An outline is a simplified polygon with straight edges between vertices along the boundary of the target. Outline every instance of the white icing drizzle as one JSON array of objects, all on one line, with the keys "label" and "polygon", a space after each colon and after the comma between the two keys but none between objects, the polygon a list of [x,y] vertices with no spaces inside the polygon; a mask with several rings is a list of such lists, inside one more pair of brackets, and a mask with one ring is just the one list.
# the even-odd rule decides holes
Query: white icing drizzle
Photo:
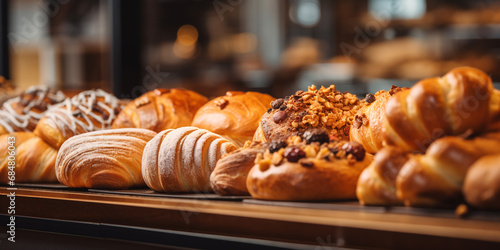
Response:
[{"label": "white icing drizzle", "polygon": [[[115,110],[119,107],[119,100],[114,96],[100,89],[81,92],[81,93],[76,96],[50,108],[49,112],[46,113],[47,121],[52,127],[57,128],[61,131],[63,137],[67,138],[70,136],[80,134],[77,130],[79,128],[83,129],[85,133],[93,131],[111,128],[111,125],[116,116]],[[96,105],[109,114],[107,119],[99,112],[93,112],[93,106]],[[67,132],[68,128],[73,134],[68,136]],[[97,100],[97,99],[101,97],[105,99],[102,102]],[[93,120],[101,125],[95,126]],[[77,118],[77,116],[81,116],[82,120]]]},{"label": "white icing drizzle", "polygon": [[[49,88],[45,86],[32,86],[25,91],[25,94],[36,93],[36,95],[24,108],[22,113],[20,114],[15,111],[12,106],[17,103],[22,101],[22,97],[17,97],[10,99],[4,103],[0,112],[0,124],[4,127],[7,132],[12,133],[18,131],[29,131],[28,126],[30,122],[36,123],[42,118],[46,111],[39,113],[35,112],[34,108],[39,106],[44,100],[48,94],[50,99],[55,104],[65,101],[66,97],[61,91],[54,92],[50,92]],[[47,107],[47,111],[50,106],[50,103]]]}]

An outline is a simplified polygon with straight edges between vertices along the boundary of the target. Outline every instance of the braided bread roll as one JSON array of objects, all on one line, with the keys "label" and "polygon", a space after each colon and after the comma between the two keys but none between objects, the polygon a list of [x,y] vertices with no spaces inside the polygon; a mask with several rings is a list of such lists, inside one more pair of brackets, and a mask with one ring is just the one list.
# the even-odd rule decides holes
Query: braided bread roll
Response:
[{"label": "braided bread roll", "polygon": [[[30,182],[57,182],[55,171],[55,164],[57,153],[58,152],[41,139],[30,132],[15,132],[11,134],[5,134],[0,136],[0,183],[6,184],[10,181],[8,172],[11,170],[15,171],[15,183]],[[15,162],[15,168],[9,170],[9,158]],[[15,152],[14,156],[9,152]]]},{"label": "braided bread roll", "polygon": [[217,162],[222,156],[235,150],[237,147],[226,139],[218,135],[203,129],[192,127],[181,127],[183,128],[165,130],[161,132],[150,141],[145,147],[142,162],[142,172],[145,183],[152,189],[157,191],[170,193],[189,192],[208,192],[212,191],[209,183],[211,174]]},{"label": "braided bread roll", "polygon": [[460,135],[470,128],[474,134],[480,133],[489,122],[490,97],[493,91],[493,85],[488,75],[478,69],[467,67],[463,67],[454,69],[441,78],[432,78],[423,80],[414,85],[410,90],[398,92],[386,104],[384,131],[386,144],[397,146],[408,151],[417,151],[424,152],[431,142],[446,135]]},{"label": "braided bread roll", "polygon": [[431,144],[425,155],[413,155],[401,169],[396,181],[397,196],[408,206],[450,206],[455,205],[463,200],[462,193],[462,186],[467,171],[472,164],[482,156],[500,153],[500,132],[491,132],[470,140],[452,136],[442,138]]},{"label": "braided bread roll", "polygon": [[247,140],[251,140],[258,126],[262,116],[271,106],[271,102],[275,100],[272,96],[265,94],[254,92],[248,92],[228,91],[225,96],[216,98],[207,103],[199,109],[192,123],[193,126],[208,130],[212,132],[223,136],[241,148]]},{"label": "braided bread roll", "polygon": [[26,132],[30,132],[34,130],[38,122],[50,106],[64,101],[66,97],[62,92],[50,90],[48,87],[34,86],[29,88],[19,96],[8,100],[2,106],[0,113],[0,135],[2,134],[25,131]]},{"label": "braided bread roll", "polygon": [[143,128],[152,130],[156,132],[160,132],[166,129],[172,129],[190,125],[196,113],[200,107],[208,101],[207,98],[193,91],[180,89],[155,89],[144,94],[133,101],[126,106],[113,123],[112,128]]},{"label": "braided bread roll", "polygon": [[120,101],[114,96],[102,90],[91,90],[82,92],[74,97],[52,107],[39,122],[34,132],[38,136],[45,140],[48,144],[57,149],[70,137],[84,133],[110,128],[113,120],[121,109]]},{"label": "braided bread roll", "polygon": [[144,186],[141,170],[142,153],[148,141],[152,139],[157,133],[144,129],[128,128],[130,129],[121,129],[97,131],[83,134],[72,137],[63,143],[57,155],[56,166],[56,172],[59,182],[70,187],[102,188],[109,189],[124,189],[133,187]]},{"label": "braided bread roll", "polygon": [[356,194],[358,199],[362,205],[395,205],[402,204],[402,201],[397,198],[396,191],[396,179],[402,166],[407,162],[409,155],[404,151],[395,147],[384,147],[375,155],[374,160],[361,174],[357,183]]},{"label": "braided bread roll", "polygon": [[473,164],[468,171],[464,180],[463,191],[464,196],[467,203],[479,208],[488,209],[493,209],[500,210],[500,154],[496,154],[482,157]]}]

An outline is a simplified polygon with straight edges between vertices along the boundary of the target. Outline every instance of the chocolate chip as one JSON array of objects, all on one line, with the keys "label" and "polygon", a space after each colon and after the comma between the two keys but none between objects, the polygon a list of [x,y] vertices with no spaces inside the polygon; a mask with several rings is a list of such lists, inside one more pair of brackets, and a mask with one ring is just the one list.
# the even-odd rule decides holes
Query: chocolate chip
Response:
[{"label": "chocolate chip", "polygon": [[309,144],[313,142],[326,143],[330,142],[329,141],[329,137],[328,133],[325,129],[321,129],[317,128],[319,129],[311,129],[306,131],[303,135],[303,139]]},{"label": "chocolate chip", "polygon": [[269,108],[267,111],[267,113],[270,113],[272,110],[272,108]]},{"label": "chocolate chip", "polygon": [[365,100],[367,103],[371,103],[375,101],[376,99],[376,98],[373,94],[369,93],[368,93],[365,98]]},{"label": "chocolate chip", "polygon": [[309,168],[314,166],[314,162],[312,160],[305,158],[303,158],[299,160],[298,163],[303,167]]},{"label": "chocolate chip", "polygon": [[281,107],[284,102],[285,101],[281,98],[274,100],[271,104],[272,109],[277,109]]},{"label": "chocolate chip", "polygon": [[344,134],[344,135],[349,136],[350,130],[350,125],[346,125],[343,130]]},{"label": "chocolate chip", "polygon": [[270,144],[269,149],[270,153],[272,153],[276,152],[280,149],[282,148],[286,148],[287,146],[287,142],[285,141],[274,141]]},{"label": "chocolate chip", "polygon": [[354,120],[353,122],[353,126],[357,129],[358,129],[362,126],[363,122],[363,120],[361,116],[357,115],[356,115]]},{"label": "chocolate chip", "polygon": [[281,105],[279,109],[282,111],[286,110],[287,109],[287,105],[283,104],[284,105]]},{"label": "chocolate chip", "polygon": [[351,154],[357,161],[361,161],[364,159],[365,155],[365,150],[361,144],[357,142],[353,141],[352,141],[345,143],[342,148],[346,153],[346,155]]},{"label": "chocolate chip", "polygon": [[305,153],[303,150],[296,146],[292,146],[285,149],[284,156],[289,162],[298,162],[300,159],[305,157]]},{"label": "chocolate chip", "polygon": [[216,101],[215,100],[215,105],[219,107],[222,111],[229,103],[229,101],[225,99],[221,98],[223,99],[220,99]]},{"label": "chocolate chip", "polygon": [[273,121],[276,123],[278,123],[286,118],[286,112],[284,111],[280,111],[276,112],[273,116]]}]

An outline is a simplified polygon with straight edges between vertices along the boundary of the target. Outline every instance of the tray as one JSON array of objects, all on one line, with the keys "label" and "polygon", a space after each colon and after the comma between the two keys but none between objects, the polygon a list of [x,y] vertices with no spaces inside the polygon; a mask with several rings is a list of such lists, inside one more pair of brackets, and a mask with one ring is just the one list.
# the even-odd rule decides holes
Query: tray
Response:
[{"label": "tray", "polygon": [[248,196],[222,196],[212,193],[190,193],[170,194],[157,192],[153,190],[149,189],[138,189],[116,190],[94,189],[89,189],[88,192],[103,193],[110,194],[129,195],[142,196],[157,197],[174,198],[187,199],[210,200],[238,201],[241,201],[252,197]]}]

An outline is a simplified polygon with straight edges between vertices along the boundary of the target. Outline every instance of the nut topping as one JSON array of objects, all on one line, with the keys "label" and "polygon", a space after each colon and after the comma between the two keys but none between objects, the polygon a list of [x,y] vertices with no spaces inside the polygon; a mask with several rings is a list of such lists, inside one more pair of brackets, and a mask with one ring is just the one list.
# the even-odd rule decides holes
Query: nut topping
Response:
[{"label": "nut topping", "polygon": [[273,116],[273,121],[276,123],[278,123],[286,118],[286,112],[284,111],[280,111],[276,112]]}]

